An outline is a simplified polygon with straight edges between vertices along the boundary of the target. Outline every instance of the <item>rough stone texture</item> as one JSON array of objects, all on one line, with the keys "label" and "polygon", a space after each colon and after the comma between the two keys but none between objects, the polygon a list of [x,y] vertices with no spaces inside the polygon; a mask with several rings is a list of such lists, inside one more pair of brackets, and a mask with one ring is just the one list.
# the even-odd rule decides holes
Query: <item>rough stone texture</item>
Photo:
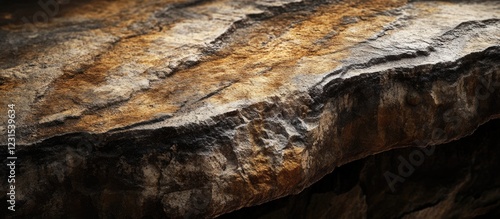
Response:
[{"label": "rough stone texture", "polygon": [[[19,19],[26,15],[30,19],[39,7],[32,2],[15,11],[0,10],[0,106],[16,103],[19,170],[17,177],[19,211],[13,215],[26,217],[38,215],[45,217],[79,216],[122,217],[211,217],[299,192],[343,164],[396,148],[442,144],[469,135],[480,125],[500,115],[500,4],[496,1],[413,2],[386,0],[328,1],[287,0],[275,1],[190,1],[186,0],[104,1],[91,0],[60,5],[58,13],[47,22],[25,24]],[[0,122],[5,125],[6,115],[1,113]],[[7,135],[1,135],[0,144],[5,144]]]},{"label": "rough stone texture", "polygon": [[419,218],[500,218],[500,176],[496,173],[500,171],[500,142],[497,137],[500,132],[500,120],[494,120],[482,126],[471,136],[447,144],[434,147],[431,154],[424,157],[420,165],[416,166],[414,173],[403,182],[398,183],[394,192],[390,189],[384,176],[385,171],[398,172],[397,168],[401,163],[399,156],[409,161],[411,155],[423,149],[413,148],[397,149],[372,156],[341,166],[310,187],[298,194],[267,203],[262,205],[243,209],[223,216],[218,219],[231,218],[334,218],[402,218],[406,219]]}]

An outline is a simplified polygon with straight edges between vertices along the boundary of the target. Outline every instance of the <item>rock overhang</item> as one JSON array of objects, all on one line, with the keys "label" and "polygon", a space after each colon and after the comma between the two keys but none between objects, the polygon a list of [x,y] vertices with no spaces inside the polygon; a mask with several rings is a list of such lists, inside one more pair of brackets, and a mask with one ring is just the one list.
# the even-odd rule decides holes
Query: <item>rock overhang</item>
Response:
[{"label": "rock overhang", "polygon": [[[340,165],[375,153],[415,144],[422,146],[444,143],[471,133],[477,126],[499,115],[498,105],[500,10],[495,2],[466,3],[381,1],[359,1],[288,1],[262,2],[194,1],[168,8],[168,1],[152,1],[150,6],[135,12],[126,4],[117,7],[118,15],[109,16],[104,24],[81,29],[71,38],[61,29],[73,30],[72,25],[98,21],[83,16],[87,11],[57,17],[49,23],[39,25],[41,35],[28,41],[38,46],[29,51],[18,41],[7,40],[1,46],[11,53],[10,46],[20,44],[15,57],[27,61],[13,66],[4,62],[1,88],[9,97],[1,100],[14,102],[20,107],[20,143],[40,148],[26,147],[26,154],[55,150],[49,148],[76,148],[74,155],[82,164],[89,160],[100,161],[107,156],[118,165],[129,162],[138,165],[128,180],[147,184],[135,200],[161,200],[165,212],[176,215],[189,210],[189,206],[164,200],[188,200],[194,193],[210,200],[203,213],[212,216],[247,205],[252,205],[299,191]],[[3,26],[9,39],[26,36],[14,26]],[[188,182],[167,180],[166,176],[176,179],[197,179],[208,182],[189,186]],[[447,136],[433,137],[434,126],[446,132]],[[50,156],[61,158],[60,162],[70,162],[54,151]],[[92,142],[78,149],[86,137]],[[63,23],[65,16],[74,17],[69,23]]]}]

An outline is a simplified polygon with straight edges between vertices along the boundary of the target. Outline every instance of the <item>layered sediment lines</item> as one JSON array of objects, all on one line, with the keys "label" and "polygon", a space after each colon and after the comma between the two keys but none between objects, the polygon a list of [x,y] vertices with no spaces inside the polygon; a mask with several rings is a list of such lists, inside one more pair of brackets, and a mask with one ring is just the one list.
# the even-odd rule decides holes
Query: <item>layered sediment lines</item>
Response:
[{"label": "layered sediment lines", "polygon": [[[17,179],[20,190],[17,197],[21,204],[17,216],[42,215],[48,217],[85,214],[103,217],[211,217],[299,192],[343,164],[396,148],[442,144],[471,134],[478,126],[500,115],[500,4],[494,1],[474,2],[412,2],[387,0],[365,1],[227,1],[223,0],[205,1],[128,0],[119,2],[88,1],[61,5],[57,14],[47,22],[27,24],[19,20],[28,13],[1,12],[0,41],[0,105],[16,104],[18,156],[22,161]],[[6,144],[6,135],[1,135],[0,144]],[[7,122],[7,114],[0,117],[2,123]]]}]

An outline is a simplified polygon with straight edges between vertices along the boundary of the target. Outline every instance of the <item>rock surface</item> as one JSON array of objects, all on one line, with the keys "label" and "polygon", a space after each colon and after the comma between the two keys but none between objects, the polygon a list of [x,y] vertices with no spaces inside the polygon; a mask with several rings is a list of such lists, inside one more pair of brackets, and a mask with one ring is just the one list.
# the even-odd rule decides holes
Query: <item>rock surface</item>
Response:
[{"label": "rock surface", "polygon": [[[15,4],[0,12],[0,106],[16,104],[17,152],[20,162],[17,178],[19,210],[14,215],[52,217],[70,216],[131,217],[211,217],[299,192],[343,164],[396,148],[442,144],[469,135],[480,125],[500,115],[500,4],[495,1],[412,2],[388,0],[318,1],[296,0],[266,1],[187,0],[91,1],[60,3],[46,11],[47,23],[35,15],[43,10],[33,2],[11,11]],[[1,113],[2,134],[6,132],[7,114]],[[6,145],[7,134],[0,135],[0,144]],[[5,149],[0,154],[7,157]]]},{"label": "rock surface", "polygon": [[[500,142],[497,137],[500,132],[500,120],[494,120],[480,127],[473,135],[450,143],[429,148],[427,156],[425,149],[417,148],[405,148],[393,150],[364,158],[339,167],[316,183],[299,194],[290,196],[257,206],[243,209],[219,217],[219,219],[232,218],[252,219],[259,218],[275,219],[280,218],[394,218],[412,219],[427,218],[500,218],[500,175],[492,174],[500,171],[500,162],[498,158],[500,154]],[[420,152],[424,155],[421,160],[414,164],[412,173],[407,169],[410,176],[404,178],[404,182],[398,182],[393,191],[388,184],[385,175],[387,171],[397,174],[402,159],[410,163],[413,156]]]}]

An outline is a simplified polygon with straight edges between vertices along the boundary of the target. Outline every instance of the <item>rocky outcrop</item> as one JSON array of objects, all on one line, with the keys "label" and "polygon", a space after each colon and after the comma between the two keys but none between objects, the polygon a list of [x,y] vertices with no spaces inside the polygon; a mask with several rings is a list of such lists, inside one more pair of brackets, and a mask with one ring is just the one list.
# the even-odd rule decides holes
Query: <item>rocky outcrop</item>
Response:
[{"label": "rocky outcrop", "polygon": [[[491,173],[500,172],[498,158],[500,151],[498,136],[500,132],[500,120],[494,120],[480,127],[473,135],[447,144],[435,146],[427,149],[417,148],[403,148],[381,153],[349,163],[338,168],[299,194],[290,196],[258,206],[247,208],[224,215],[219,219],[228,218],[406,218],[498,218],[500,214],[500,176]],[[397,181],[393,191],[389,185],[385,176],[389,173],[399,174],[400,165],[406,174],[403,181]],[[420,153],[424,155],[421,160],[413,159]]]},{"label": "rocky outcrop", "polygon": [[[367,1],[318,1],[296,0],[268,1],[205,1],[130,0],[126,1],[52,3],[51,8],[28,5],[16,12],[2,11],[0,53],[0,107],[15,103],[18,168],[16,180],[18,211],[8,213],[15,216],[72,217],[213,217],[244,207],[259,204],[301,191],[339,166],[379,153],[402,147],[438,145],[470,135],[481,124],[500,116],[500,8],[496,1],[466,2],[412,2],[385,0]],[[8,122],[6,113],[0,115],[2,125]],[[6,134],[0,137],[0,144],[7,145]],[[1,150],[2,157],[7,157],[7,150]],[[8,188],[7,182],[2,180],[2,188]]]}]

